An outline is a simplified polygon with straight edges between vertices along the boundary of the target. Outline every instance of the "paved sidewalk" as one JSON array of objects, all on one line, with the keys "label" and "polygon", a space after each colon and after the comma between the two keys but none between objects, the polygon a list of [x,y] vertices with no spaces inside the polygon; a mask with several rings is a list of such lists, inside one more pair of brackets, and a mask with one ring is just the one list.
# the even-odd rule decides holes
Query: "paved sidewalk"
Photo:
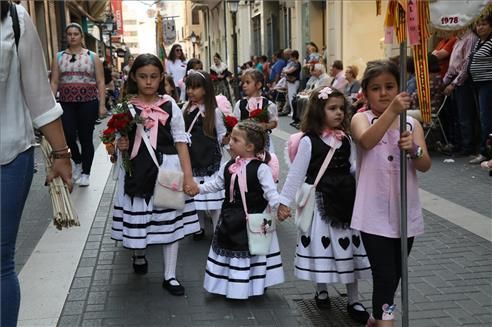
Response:
[{"label": "paved sidewalk", "polygon": [[[335,309],[332,315],[320,312],[312,305],[313,286],[308,282],[295,280],[292,273],[293,251],[295,247],[295,229],[292,223],[283,224],[278,228],[287,282],[279,286],[270,288],[265,296],[243,301],[234,301],[208,294],[202,288],[205,261],[210,238],[196,243],[189,238],[181,243],[177,273],[186,288],[186,297],[173,297],[161,288],[162,263],[160,247],[152,247],[148,252],[150,265],[148,275],[138,276],[133,273],[131,265],[131,253],[110,239],[111,218],[105,215],[109,214],[114,181],[110,180],[107,185],[61,317],[58,326],[277,326],[349,326],[344,312]],[[492,261],[489,242],[425,211],[426,221],[426,234],[417,239],[409,261],[411,326],[487,326],[492,324],[492,290],[491,283]],[[361,281],[360,288],[363,303],[370,308],[371,281]],[[344,294],[344,285],[336,285],[330,292],[334,302],[341,301],[337,293]]]},{"label": "paved sidewalk", "polygon": [[[334,308],[329,312],[321,312],[313,304],[313,287],[311,283],[295,279],[292,272],[296,233],[292,222],[280,224],[278,232],[286,278],[286,283],[268,289],[266,295],[243,301],[228,300],[223,297],[207,294],[202,287],[205,263],[210,241],[210,229],[206,240],[195,242],[190,237],[181,242],[178,260],[177,276],[186,288],[186,297],[172,297],[162,287],[162,256],[160,246],[151,247],[148,252],[149,264],[149,273],[144,276],[134,275],[131,264],[131,252],[122,248],[120,244],[110,239],[111,219],[111,203],[115,182],[109,178],[75,277],[57,326],[352,326],[356,326],[347,319],[343,294],[346,288],[342,285],[333,285],[329,290]],[[409,261],[410,326],[492,326],[492,262],[490,242],[425,210],[426,234],[416,239]],[[366,307],[371,307],[372,281],[361,281],[360,286],[361,300]],[[480,209],[487,203],[487,194],[482,193],[477,201]],[[282,142],[275,138],[277,153],[281,152]],[[455,178],[469,179],[469,175],[463,175]],[[397,293],[397,305],[401,309],[399,295]],[[433,176],[429,175],[427,182],[431,183]]]},{"label": "paved sidewalk", "polygon": [[[356,326],[347,319],[345,311],[345,286],[336,284],[329,289],[333,307],[331,311],[318,311],[312,300],[314,289],[312,283],[298,280],[292,274],[296,231],[291,221],[281,224],[278,231],[286,279],[285,283],[268,289],[266,295],[243,301],[235,301],[208,294],[202,288],[205,263],[210,241],[210,229],[206,240],[195,242],[188,238],[181,242],[178,263],[177,275],[186,288],[186,297],[172,297],[162,287],[162,249],[158,246],[148,249],[149,273],[144,276],[134,275],[131,264],[131,253],[110,239],[112,197],[116,182],[109,177],[103,190],[104,180],[99,190],[104,193],[99,203],[93,201],[84,205],[97,208],[84,250],[58,322],[59,326],[330,326]],[[484,170],[467,164],[467,158],[459,158],[453,163],[443,163],[444,158],[433,154],[433,167],[429,173],[419,175],[420,187],[436,197],[428,198],[434,206],[425,211],[426,234],[416,239],[409,261],[411,326],[492,326],[492,259],[491,242],[465,229],[468,221],[484,228],[492,232],[492,221],[487,223],[492,215],[492,180]],[[51,211],[48,192],[44,185],[44,167],[40,167],[40,173],[36,174],[23,217],[17,248],[17,271],[22,270],[26,259],[45,255],[34,250],[50,221]],[[281,167],[280,190],[288,170],[283,159],[284,138],[297,131],[288,125],[289,118],[282,117],[278,133],[273,139]],[[360,285],[361,301],[370,309],[372,286],[371,281],[362,281]],[[445,210],[433,210],[437,207],[445,209],[445,203],[452,205],[458,225],[451,223]],[[60,310],[65,298],[38,298],[42,305],[60,300]],[[43,285],[57,281],[39,280]],[[36,280],[36,273],[25,274]],[[43,320],[36,325],[43,326]]]},{"label": "paved sidewalk", "polygon": [[[177,275],[186,288],[186,297],[172,297],[162,286],[162,258],[160,246],[151,247],[147,254],[149,261],[149,273],[144,276],[134,275],[131,263],[131,251],[122,248],[120,244],[110,239],[111,222],[110,205],[115,182],[109,179],[75,277],[58,325],[63,326],[226,326],[252,325],[273,326],[307,326],[308,323],[297,310],[293,300],[303,294],[308,295],[312,292],[309,283],[295,281],[292,276],[292,255],[284,255],[285,267],[289,282],[277,287],[270,288],[265,296],[253,298],[247,301],[226,300],[221,296],[208,295],[203,289],[202,284],[205,264],[210,242],[210,229],[207,236],[203,241],[195,242],[190,237],[181,242],[178,260]],[[280,226],[281,242],[282,249],[296,241],[293,226]]]}]

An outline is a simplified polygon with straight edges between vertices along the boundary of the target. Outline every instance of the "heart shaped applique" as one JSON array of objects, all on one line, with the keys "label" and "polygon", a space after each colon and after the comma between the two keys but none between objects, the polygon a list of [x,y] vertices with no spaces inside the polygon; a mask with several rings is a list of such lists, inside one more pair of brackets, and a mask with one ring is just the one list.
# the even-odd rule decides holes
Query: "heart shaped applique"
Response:
[{"label": "heart shaped applique", "polygon": [[330,245],[331,241],[329,237],[322,236],[321,238],[321,242],[323,246],[325,249]]},{"label": "heart shaped applique", "polygon": [[301,242],[304,247],[307,248],[310,243],[311,240],[309,236],[306,236],[302,235],[301,238]]},{"label": "heart shaped applique", "polygon": [[352,241],[355,246],[356,247],[358,248],[359,247],[361,242],[360,237],[361,236],[356,235],[352,235]]},{"label": "heart shaped applique", "polygon": [[343,238],[338,239],[338,242],[343,249],[346,251],[350,244],[350,239],[347,237]]}]

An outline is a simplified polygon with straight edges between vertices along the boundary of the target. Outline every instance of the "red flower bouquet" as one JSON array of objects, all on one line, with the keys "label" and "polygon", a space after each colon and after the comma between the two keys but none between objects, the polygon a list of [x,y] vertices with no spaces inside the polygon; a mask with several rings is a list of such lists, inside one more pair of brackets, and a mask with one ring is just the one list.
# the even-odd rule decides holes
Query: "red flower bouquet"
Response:
[{"label": "red flower bouquet", "polygon": [[249,118],[253,119],[258,122],[263,123],[268,123],[269,121],[268,111],[265,107],[265,109],[256,109],[250,112],[249,114]]},{"label": "red flower bouquet", "polygon": [[[101,141],[105,144],[106,148],[109,153],[109,149],[113,144],[117,136],[128,136],[134,125],[137,121],[134,119],[129,111],[128,104],[124,102],[115,107],[114,113],[111,117],[107,123],[107,128],[103,130],[100,136]],[[122,160],[123,166],[126,172],[131,176],[132,172],[131,162],[127,151],[122,151]]]},{"label": "red flower bouquet", "polygon": [[232,130],[237,123],[238,123],[238,119],[234,116],[230,115],[223,115],[223,120],[228,134],[232,132]]}]

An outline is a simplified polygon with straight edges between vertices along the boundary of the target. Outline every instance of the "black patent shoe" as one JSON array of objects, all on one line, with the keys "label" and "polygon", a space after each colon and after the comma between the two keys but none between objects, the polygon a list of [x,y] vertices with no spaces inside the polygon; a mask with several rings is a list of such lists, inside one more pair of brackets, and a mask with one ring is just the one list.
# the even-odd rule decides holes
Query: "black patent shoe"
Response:
[{"label": "black patent shoe", "polygon": [[205,235],[205,232],[203,228],[201,228],[200,231],[193,234],[193,240],[195,241],[199,241],[203,239],[204,239]]},{"label": "black patent shoe", "polygon": [[[318,308],[323,309],[329,309],[331,306],[330,300],[327,291],[321,291],[320,293],[316,292],[315,297],[315,301]],[[319,295],[321,295],[322,294],[326,294],[326,299],[319,299]]]},{"label": "black patent shoe", "polygon": [[[133,267],[134,271],[136,274],[140,274],[142,275],[147,273],[148,271],[148,262],[145,256],[134,256],[136,255],[132,256],[133,262]],[[135,260],[137,259],[144,259],[145,263],[141,264],[135,264]]]},{"label": "black patent shoe", "polygon": [[[168,280],[164,280],[162,284],[163,288],[167,289],[171,295],[180,296],[184,295],[185,291],[185,289],[184,288],[176,278],[171,278]],[[172,286],[171,281],[177,281],[178,285],[173,285]]]},{"label": "black patent shoe", "polygon": [[[352,320],[361,324],[366,324],[370,317],[370,315],[362,304],[358,302],[349,305],[347,305],[347,310],[348,314]],[[365,310],[362,311],[356,310],[354,306],[359,306]]]}]

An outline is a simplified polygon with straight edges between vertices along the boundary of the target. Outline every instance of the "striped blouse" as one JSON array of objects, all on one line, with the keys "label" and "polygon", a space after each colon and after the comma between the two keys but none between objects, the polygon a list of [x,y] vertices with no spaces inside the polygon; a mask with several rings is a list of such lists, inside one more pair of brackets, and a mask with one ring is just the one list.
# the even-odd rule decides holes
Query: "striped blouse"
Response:
[{"label": "striped blouse", "polygon": [[492,81],[492,40],[490,37],[488,40],[482,41],[483,40],[478,41],[471,55],[471,60],[469,69],[473,82],[485,82]]}]

